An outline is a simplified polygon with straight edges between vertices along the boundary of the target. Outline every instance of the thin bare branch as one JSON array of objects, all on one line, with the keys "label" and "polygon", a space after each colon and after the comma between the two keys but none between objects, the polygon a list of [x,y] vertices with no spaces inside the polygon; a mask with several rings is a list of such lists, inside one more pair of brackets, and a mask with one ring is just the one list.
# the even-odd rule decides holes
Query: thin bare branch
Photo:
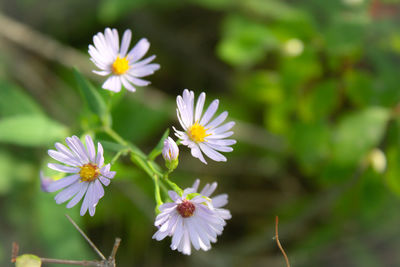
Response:
[{"label": "thin bare branch", "polygon": [[115,260],[116,254],[119,247],[120,246],[121,238],[116,238],[114,244],[112,251],[110,255],[109,259]]},{"label": "thin bare branch", "polygon": [[103,262],[101,261],[85,261],[67,260],[54,259],[46,258],[40,258],[42,263],[46,263],[65,264],[73,265],[86,266],[93,266],[100,267],[104,266]]},{"label": "thin bare branch", "polygon": [[286,262],[286,266],[289,267],[290,267],[289,259],[288,258],[279,240],[278,231],[278,225],[279,221],[278,216],[276,216],[275,225],[275,239],[278,246],[283,255]]},{"label": "thin bare branch", "polygon": [[100,251],[94,244],[87,236],[71,218],[66,214],[65,215],[68,219],[73,225],[80,233],[85,239],[94,250],[101,258],[102,260],[106,260],[105,256],[100,252]]}]

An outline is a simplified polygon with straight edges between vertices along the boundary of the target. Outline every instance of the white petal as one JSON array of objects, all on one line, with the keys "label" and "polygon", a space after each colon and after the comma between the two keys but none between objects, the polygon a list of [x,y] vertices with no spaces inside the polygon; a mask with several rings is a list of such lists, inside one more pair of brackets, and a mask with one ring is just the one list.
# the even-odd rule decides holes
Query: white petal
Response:
[{"label": "white petal", "polygon": [[228,202],[228,195],[226,194],[222,194],[218,195],[212,198],[212,203],[215,208],[219,208],[225,206]]},{"label": "white petal", "polygon": [[204,114],[201,120],[200,119],[200,124],[202,125],[206,125],[208,122],[214,115],[218,108],[219,102],[218,98],[217,100],[216,98],[210,105]]},{"label": "white petal", "polygon": [[97,143],[98,147],[97,152],[96,163],[99,168],[101,168],[102,167],[104,163],[103,148],[100,142]]},{"label": "white petal", "polygon": [[95,161],[96,153],[93,141],[90,135],[86,135],[85,141],[88,154],[90,161],[93,162]]},{"label": "white petal", "polygon": [[82,198],[86,191],[88,187],[89,183],[85,182],[80,183],[81,187],[80,186],[80,191],[75,195],[67,205],[67,208],[70,208],[76,205]]},{"label": "white petal", "polygon": [[195,113],[195,122],[199,122],[200,120],[203,109],[206,96],[207,95],[203,92],[202,92],[199,97],[197,101]]},{"label": "white petal", "polygon": [[124,32],[123,37],[121,42],[120,55],[121,57],[125,57],[128,50],[130,44],[131,38],[132,35],[131,30],[128,29]]},{"label": "white petal", "polygon": [[150,46],[150,44],[146,38],[142,38],[133,48],[130,52],[129,52],[127,57],[130,62],[135,62],[143,57],[147,52]]},{"label": "white petal", "polygon": [[48,189],[49,192],[54,192],[70,185],[77,181],[80,177],[78,174],[73,174],[75,175],[68,176],[61,179],[55,181],[49,184]]},{"label": "white petal", "polygon": [[80,168],[76,168],[62,165],[54,163],[48,163],[48,167],[54,170],[66,173],[78,173],[80,170]]},{"label": "white petal", "polygon": [[197,158],[205,164],[207,164],[207,163],[204,158],[201,152],[199,147],[196,145],[191,148],[191,153],[193,157]]},{"label": "white petal", "polygon": [[200,193],[202,195],[208,197],[214,192],[217,187],[217,183],[215,182],[210,185],[211,184],[206,184],[206,185],[202,190]]},{"label": "white petal", "polygon": [[125,76],[121,76],[120,79],[122,83],[123,86],[128,90],[132,92],[135,92],[136,90],[136,88],[130,84],[130,82],[125,78],[129,77],[126,75]]},{"label": "white petal", "polygon": [[59,204],[63,203],[69,199],[70,199],[77,193],[78,193],[81,187],[81,184],[79,183],[73,183],[73,184],[66,188],[55,196],[56,203]]},{"label": "white petal", "polygon": [[227,160],[225,156],[224,156],[218,152],[211,148],[207,145],[203,143],[200,143],[199,145],[201,149],[207,156],[215,161],[220,162],[220,161],[225,162]]},{"label": "white petal", "polygon": [[119,92],[121,89],[121,84],[120,80],[118,76],[112,75],[114,76],[111,76],[103,83],[102,88],[115,92]]},{"label": "white petal", "polygon": [[229,112],[225,111],[222,113],[216,118],[208,124],[204,126],[204,127],[208,129],[213,128],[218,126],[223,122],[224,122],[228,115],[228,113]]}]

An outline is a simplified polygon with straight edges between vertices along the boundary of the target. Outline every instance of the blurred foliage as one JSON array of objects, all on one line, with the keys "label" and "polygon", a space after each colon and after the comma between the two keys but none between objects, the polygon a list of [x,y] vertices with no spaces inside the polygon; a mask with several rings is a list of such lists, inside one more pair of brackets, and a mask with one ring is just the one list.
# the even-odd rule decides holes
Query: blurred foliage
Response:
[{"label": "blurred foliage", "polygon": [[[279,266],[284,262],[272,240],[274,215],[281,217],[281,240],[294,266],[399,266],[400,232],[398,228],[400,196],[400,87],[400,34],[399,30],[400,0],[245,0],[193,0],[189,1],[131,0],[74,1],[26,0],[9,1],[3,0],[0,4],[4,13],[48,35],[84,52],[93,34],[108,26],[133,29],[135,41],[144,35],[152,42],[151,52],[156,54],[162,69],[151,77],[153,89],[141,88],[134,94],[121,92],[108,102],[109,94],[100,89],[98,80],[91,84],[68,66],[63,66],[30,52],[29,47],[21,47],[5,39],[0,39],[0,184],[0,263],[8,262],[10,242],[18,240],[24,253],[33,253],[45,257],[69,259],[91,259],[95,256],[84,241],[63,216],[66,212],[82,225],[99,248],[107,254],[116,236],[123,238],[117,259],[120,266]],[[47,160],[46,150],[68,135],[90,133],[98,123],[95,113],[112,123],[115,130],[148,153],[153,150],[165,130],[176,123],[174,107],[170,103],[186,86],[198,94],[203,90],[207,92],[208,99],[219,98],[223,109],[227,109],[233,120],[240,119],[234,136],[239,141],[225,164],[199,165],[183,147],[176,175],[178,183],[189,187],[197,176],[205,181],[218,180],[218,192],[227,192],[230,196],[229,208],[234,216],[211,252],[198,252],[189,258],[170,251],[168,241],[158,242],[151,240],[154,203],[152,182],[124,158],[114,166],[118,176],[108,188],[98,207],[94,218],[78,218],[78,207],[70,210],[54,202],[51,195],[40,192],[38,175]],[[115,144],[106,143],[107,160],[115,155]],[[105,108],[113,107],[112,119],[104,118]],[[151,93],[154,88],[166,94],[164,100]],[[106,136],[98,135],[97,140],[109,141]],[[81,96],[94,100],[88,103]]]}]

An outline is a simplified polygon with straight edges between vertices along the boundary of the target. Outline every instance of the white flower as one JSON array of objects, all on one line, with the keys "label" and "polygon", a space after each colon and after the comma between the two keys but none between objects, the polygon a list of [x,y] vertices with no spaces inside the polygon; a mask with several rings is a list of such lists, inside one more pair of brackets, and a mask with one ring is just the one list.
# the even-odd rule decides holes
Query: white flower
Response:
[{"label": "white flower", "polygon": [[[210,197],[217,187],[217,183],[213,182],[210,186],[210,184],[206,184],[200,192],[201,195],[211,198],[213,207],[214,207],[219,216],[225,220],[231,219],[231,215],[229,210],[221,208],[224,206],[228,203],[228,195],[226,194],[221,194],[214,197]],[[198,180],[197,178],[192,186],[192,187],[196,193],[197,193],[200,182],[199,178]]]},{"label": "white flower", "polygon": [[54,144],[57,150],[48,150],[48,154],[54,159],[67,165],[52,163],[47,164],[49,168],[62,172],[73,174],[50,183],[47,187],[47,192],[53,192],[64,189],[55,196],[56,203],[59,204],[63,203],[70,199],[67,205],[67,209],[73,207],[85,196],[81,207],[80,214],[82,217],[88,209],[91,216],[94,215],[96,206],[100,198],[104,197],[104,190],[102,184],[108,186],[115,173],[114,171],[110,171],[110,164],[104,165],[103,149],[102,145],[98,142],[98,151],[96,156],[95,146],[91,137],[87,134],[86,139],[86,148],[78,137],[74,136],[66,138],[66,142],[69,148],[59,143]]},{"label": "white flower", "polygon": [[160,241],[167,236],[172,236],[171,247],[172,250],[177,250],[182,253],[187,255],[191,255],[191,243],[197,251],[201,249],[205,251],[211,249],[211,243],[217,242],[217,236],[221,234],[226,223],[225,221],[213,207],[210,199],[198,194],[191,198],[188,195],[195,192],[193,188],[186,188],[182,196],[173,191],[168,192],[173,202],[163,204],[159,207],[160,213],[156,218],[155,225],[159,230],[153,235],[153,239]]},{"label": "white flower", "polygon": [[175,160],[178,158],[179,154],[179,149],[177,145],[174,140],[170,137],[169,137],[164,140],[164,144],[162,152],[162,157],[163,155],[164,160],[169,161]]},{"label": "white flower", "polygon": [[204,92],[201,93],[194,108],[194,105],[194,92],[185,89],[182,96],[177,96],[177,116],[184,131],[179,131],[174,128],[176,136],[182,140],[182,144],[191,148],[191,153],[193,157],[200,159],[203,163],[207,164],[203,156],[202,152],[215,161],[226,161],[226,157],[217,151],[226,152],[234,151],[230,146],[236,143],[236,140],[230,139],[224,139],[234,134],[230,130],[235,124],[233,121],[220,125],[224,122],[228,115],[227,111],[223,112],[213,120],[211,120],[218,109],[219,101],[218,99],[214,100],[203,115],[203,108],[206,96]]},{"label": "white flower", "polygon": [[120,48],[119,43],[119,38],[117,30],[115,29],[106,28],[104,34],[100,32],[93,37],[94,46],[89,44],[89,53],[91,57],[91,61],[101,70],[92,72],[102,76],[110,76],[103,84],[103,88],[111,91],[118,92],[121,90],[121,84],[128,90],[133,92],[137,89],[132,85],[141,86],[146,86],[150,84],[150,82],[139,78],[150,75],[160,68],[160,64],[148,64],[155,59],[155,54],[143,60],[141,60],[148,50],[150,45],[147,39],[143,38],[128,52],[132,35],[130,30],[126,30],[123,35]]}]

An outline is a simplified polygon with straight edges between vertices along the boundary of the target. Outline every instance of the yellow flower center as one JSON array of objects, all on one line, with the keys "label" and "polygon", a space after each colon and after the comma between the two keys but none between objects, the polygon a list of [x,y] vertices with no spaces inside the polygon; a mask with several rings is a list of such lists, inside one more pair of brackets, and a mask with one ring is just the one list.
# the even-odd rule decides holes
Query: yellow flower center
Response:
[{"label": "yellow flower center", "polygon": [[194,124],[189,128],[187,133],[190,139],[195,142],[197,143],[202,142],[204,142],[204,138],[210,135],[211,134],[206,134],[206,129],[201,125],[197,122]]},{"label": "yellow flower center", "polygon": [[79,173],[82,182],[90,182],[94,180],[99,176],[100,172],[100,171],[96,164],[89,163],[82,166],[80,171]]},{"label": "yellow flower center", "polygon": [[117,75],[121,75],[127,72],[129,69],[130,68],[128,59],[126,57],[122,58],[120,58],[119,55],[112,65],[112,69],[113,73]]}]

